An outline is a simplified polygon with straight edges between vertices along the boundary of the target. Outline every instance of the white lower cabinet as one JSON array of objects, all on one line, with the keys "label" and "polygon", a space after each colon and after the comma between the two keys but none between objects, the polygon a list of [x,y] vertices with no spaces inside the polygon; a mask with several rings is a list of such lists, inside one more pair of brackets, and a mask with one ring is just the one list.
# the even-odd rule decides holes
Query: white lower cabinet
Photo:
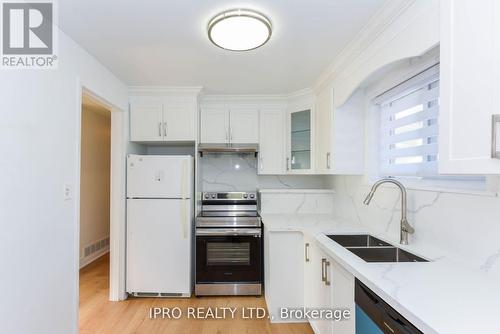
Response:
[{"label": "white lower cabinet", "polygon": [[354,277],[331,258],[317,246],[316,241],[304,237],[304,244],[305,261],[304,268],[304,297],[305,307],[309,309],[325,310],[330,309],[338,312],[346,309],[350,311],[350,318],[345,320],[337,321],[331,320],[309,319],[310,324],[316,334],[355,334],[355,322],[354,315],[355,311],[354,296]]},{"label": "white lower cabinet", "polygon": [[[305,280],[304,290],[306,298],[306,308],[321,310],[331,308],[332,298],[330,260],[326,255],[316,244],[314,240],[310,240],[306,244],[309,260],[305,268],[304,274]],[[321,319],[309,319],[310,324],[316,334],[332,333],[333,327],[333,323],[331,320]]]},{"label": "white lower cabinet", "polygon": [[350,310],[350,318],[339,321],[331,319],[309,319],[309,323],[316,334],[355,334],[354,276],[337,263],[320,248],[316,240],[308,237],[297,231],[276,231],[264,233],[265,274],[265,298],[271,318],[271,322],[304,322],[308,319],[280,318],[280,308],[305,308],[311,310],[330,310],[338,312]]},{"label": "white lower cabinet", "polygon": [[342,321],[333,321],[333,334],[355,334],[355,302],[354,297],[355,279],[353,275],[348,272],[335,261],[331,260],[331,266],[329,274],[331,274],[332,303],[331,304],[332,308],[339,310],[350,310],[350,318]]},{"label": "white lower cabinet", "polygon": [[265,297],[271,321],[275,323],[282,322],[297,322],[296,318],[280,318],[280,308],[302,308],[304,305],[304,265],[303,236],[301,232],[291,231],[284,231],[272,232],[264,232],[264,239],[265,269],[264,273],[265,281]]}]

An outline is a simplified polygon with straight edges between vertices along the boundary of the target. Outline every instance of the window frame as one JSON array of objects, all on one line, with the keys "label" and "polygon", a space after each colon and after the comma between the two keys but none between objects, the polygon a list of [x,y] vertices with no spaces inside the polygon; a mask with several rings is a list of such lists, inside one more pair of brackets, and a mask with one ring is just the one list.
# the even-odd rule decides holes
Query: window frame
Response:
[{"label": "window frame", "polygon": [[[402,181],[408,189],[413,190],[438,192],[449,193],[459,193],[493,197],[497,197],[498,185],[495,177],[479,175],[478,176],[462,175],[447,175],[439,174],[438,170],[435,175],[427,176],[402,176],[394,175],[389,177]],[[381,169],[381,142],[382,138],[380,130],[381,126],[381,107],[380,102],[376,99],[384,94],[372,95],[368,100],[369,106],[367,112],[375,115],[372,119],[371,123],[372,131],[372,144],[369,148],[371,156],[367,157],[372,161],[371,173],[366,174],[369,182],[373,182],[379,179],[388,176],[382,176]],[[385,92],[387,92],[399,85],[403,84],[416,75],[425,71],[434,66],[439,65],[439,60],[416,72],[409,71],[404,75],[400,75]]]}]

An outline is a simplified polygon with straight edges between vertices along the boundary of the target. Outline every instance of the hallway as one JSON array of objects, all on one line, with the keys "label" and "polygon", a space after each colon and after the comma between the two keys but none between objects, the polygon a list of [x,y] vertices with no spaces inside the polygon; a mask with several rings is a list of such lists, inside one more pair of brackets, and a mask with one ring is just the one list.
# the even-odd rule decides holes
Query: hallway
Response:
[{"label": "hallway", "polygon": [[109,271],[109,254],[100,258],[80,271],[80,334],[145,333],[189,333],[218,334],[243,333],[296,334],[313,333],[308,324],[272,324],[266,319],[242,319],[238,313],[235,319],[213,320],[188,319],[184,316],[178,320],[172,319],[149,319],[149,311],[151,307],[178,307],[185,311],[188,307],[236,307],[240,308],[245,307],[266,307],[264,297],[210,297],[183,299],[130,298],[122,302],[108,302]]}]

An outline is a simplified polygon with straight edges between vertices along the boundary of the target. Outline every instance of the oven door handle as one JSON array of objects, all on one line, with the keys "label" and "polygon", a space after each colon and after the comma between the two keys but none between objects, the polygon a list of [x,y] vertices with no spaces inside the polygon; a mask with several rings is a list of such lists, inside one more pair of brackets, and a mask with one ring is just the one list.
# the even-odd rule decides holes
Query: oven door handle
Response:
[{"label": "oven door handle", "polygon": [[261,237],[261,229],[245,228],[204,228],[202,229],[197,227],[196,232],[196,236],[250,236]]}]

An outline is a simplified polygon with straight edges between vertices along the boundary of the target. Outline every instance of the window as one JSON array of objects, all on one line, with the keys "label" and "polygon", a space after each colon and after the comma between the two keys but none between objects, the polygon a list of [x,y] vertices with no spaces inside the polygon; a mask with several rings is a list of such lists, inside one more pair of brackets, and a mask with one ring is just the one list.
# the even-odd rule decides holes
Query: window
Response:
[{"label": "window", "polygon": [[376,99],[376,103],[380,105],[380,150],[379,159],[380,175],[385,176],[414,176],[419,177],[434,176],[438,174],[438,140],[439,84],[439,65],[435,65],[429,69],[407,80]]},{"label": "window", "polygon": [[374,103],[379,106],[380,114],[380,127],[378,163],[380,177],[391,177],[404,178],[406,183],[418,188],[427,188],[452,189],[468,191],[484,191],[487,187],[486,176],[441,175],[438,171],[438,160],[439,156],[438,141],[439,89],[439,63],[428,69],[408,79],[374,99]]}]

